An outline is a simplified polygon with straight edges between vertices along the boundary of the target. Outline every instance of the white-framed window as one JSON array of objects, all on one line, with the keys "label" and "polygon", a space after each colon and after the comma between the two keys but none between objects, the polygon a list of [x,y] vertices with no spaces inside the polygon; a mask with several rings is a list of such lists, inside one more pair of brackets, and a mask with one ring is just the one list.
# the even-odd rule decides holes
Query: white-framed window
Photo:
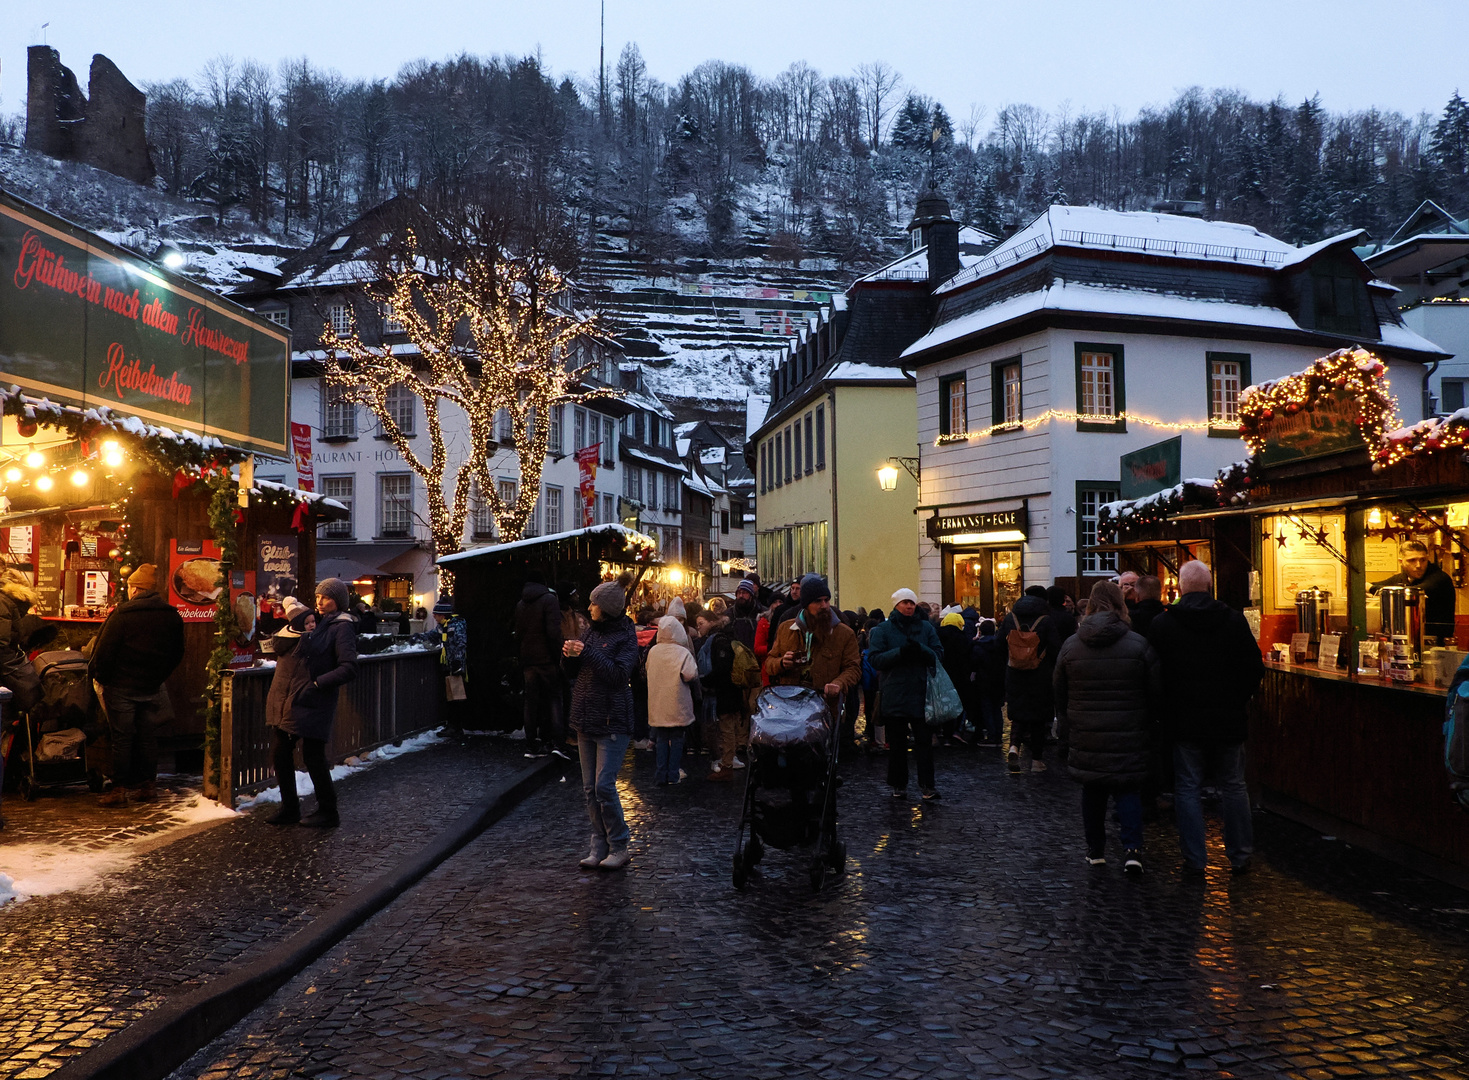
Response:
[{"label": "white-framed window", "polygon": [[1078,537],[1082,574],[1108,573],[1117,570],[1117,556],[1115,552],[1097,552],[1089,550],[1098,543],[1098,507],[1119,498],[1117,487],[1079,486],[1077,498]]},{"label": "white-framed window", "polygon": [[496,480],[496,492],[503,507],[508,510],[513,509],[518,498],[519,492],[519,484],[517,480],[508,478],[501,478]]},{"label": "white-framed window", "polygon": [[965,433],[968,429],[967,412],[967,379],[964,375],[945,379],[940,382],[940,435],[957,435]]},{"label": "white-framed window", "polygon": [[563,438],[565,415],[565,405],[554,405],[551,410],[548,434],[548,452],[559,455],[563,453]]},{"label": "white-framed window", "polygon": [[613,524],[617,523],[616,505],[616,498],[613,494],[607,493],[603,493],[601,497],[602,514],[601,519],[601,523],[606,524]]},{"label": "white-framed window", "polygon": [[642,502],[642,485],[643,469],[633,466],[624,468],[624,497],[630,500]]},{"label": "white-framed window", "polygon": [[663,479],[664,489],[664,509],[669,512],[677,512],[681,510],[681,477],[673,474],[665,474]]},{"label": "white-framed window", "polygon": [[1077,404],[1077,411],[1084,417],[1111,420],[1116,418],[1116,366],[1114,356],[1110,353],[1093,353],[1084,350],[1081,354],[1080,373],[1081,384]]},{"label": "white-framed window", "polygon": [[[579,451],[589,445],[587,437],[587,412],[584,408],[576,407],[573,414],[574,438],[574,449]],[[597,426],[594,421],[593,427]]]},{"label": "white-framed window", "polygon": [[383,334],[404,334],[405,329],[400,319],[396,315],[391,301],[383,301],[381,307]]},{"label": "white-framed window", "polygon": [[512,418],[508,409],[503,408],[498,410],[495,415],[495,437],[496,441],[507,446],[513,444],[514,438],[514,431]]},{"label": "white-framed window", "polygon": [[380,524],[379,535],[383,537],[406,537],[411,535],[413,518],[412,475],[407,473],[380,474],[378,478],[380,511],[379,516]]},{"label": "white-framed window", "polygon": [[1020,423],[1022,416],[1021,377],[1021,365],[1019,361],[1005,364],[1000,368],[1001,400],[1000,423],[1007,424]]},{"label": "white-framed window", "polygon": [[1240,421],[1239,400],[1242,389],[1250,383],[1250,354],[1241,353],[1208,352],[1206,356],[1209,379],[1209,421],[1219,429],[1211,427],[1210,434],[1228,435],[1236,432]]},{"label": "white-framed window", "polygon": [[329,322],[332,330],[339,338],[348,336],[351,332],[353,323],[351,306],[344,302],[338,302],[330,305],[329,312]]},{"label": "white-framed window", "polygon": [[329,522],[323,529],[322,536],[326,539],[351,539],[355,536],[353,515],[355,487],[355,476],[351,475],[321,476],[321,489],[323,496],[341,503],[347,508],[348,514],[344,520]]},{"label": "white-framed window", "polygon": [[645,487],[647,499],[647,507],[651,510],[657,510],[659,499],[659,474],[650,469],[645,479]]},{"label": "white-framed window", "polygon": [[415,396],[406,385],[396,384],[387,390],[385,403],[388,415],[404,436],[412,437],[415,433],[415,419],[416,415]]},{"label": "white-framed window", "polygon": [[269,320],[278,325],[286,328],[290,328],[290,313],[288,308],[282,308],[259,313]]},{"label": "white-framed window", "polygon": [[543,491],[542,501],[545,530],[547,535],[553,535],[564,531],[562,507],[563,503],[563,489],[558,486],[546,486]]},{"label": "white-framed window", "polygon": [[321,427],[323,439],[352,439],[357,438],[356,405],[347,398],[347,390],[343,387],[331,384],[323,380],[321,393],[322,407],[322,416]]},{"label": "white-framed window", "polygon": [[603,417],[603,434],[601,442],[601,449],[602,465],[611,466],[616,464],[616,425],[613,419],[609,417]]}]

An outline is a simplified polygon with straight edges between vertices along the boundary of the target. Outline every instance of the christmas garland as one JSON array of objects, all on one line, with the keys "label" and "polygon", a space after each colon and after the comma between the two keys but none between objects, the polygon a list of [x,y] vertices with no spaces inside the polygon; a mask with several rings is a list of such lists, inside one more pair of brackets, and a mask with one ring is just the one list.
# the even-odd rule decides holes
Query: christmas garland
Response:
[{"label": "christmas garland", "polygon": [[222,697],[224,675],[235,655],[230,644],[239,636],[240,628],[231,600],[229,584],[233,568],[239,560],[237,528],[239,522],[236,501],[237,487],[226,469],[207,478],[211,495],[209,507],[210,528],[219,550],[221,585],[214,616],[214,643],[206,667],[206,686],[201,698],[205,721],[205,745],[215,752],[206,755],[206,766],[216,790],[220,782]]},{"label": "christmas garland", "polygon": [[1240,429],[1252,456],[1259,456],[1266,443],[1265,425],[1279,415],[1293,415],[1343,391],[1355,400],[1358,410],[1355,421],[1367,446],[1374,449],[1382,445],[1384,433],[1396,415],[1396,401],[1386,390],[1383,377],[1386,369],[1382,360],[1360,347],[1338,350],[1315,361],[1309,368],[1280,379],[1244,388],[1239,397]]}]

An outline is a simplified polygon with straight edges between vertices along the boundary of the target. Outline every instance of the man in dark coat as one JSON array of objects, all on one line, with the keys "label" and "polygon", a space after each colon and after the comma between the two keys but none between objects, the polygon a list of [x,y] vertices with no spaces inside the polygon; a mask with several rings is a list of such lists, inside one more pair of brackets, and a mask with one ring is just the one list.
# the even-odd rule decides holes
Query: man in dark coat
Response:
[{"label": "man in dark coat", "polygon": [[1174,739],[1175,813],[1186,872],[1202,874],[1207,860],[1201,792],[1206,777],[1212,772],[1222,796],[1226,853],[1235,873],[1248,871],[1253,851],[1251,809],[1245,779],[1245,743],[1247,735],[1247,706],[1265,673],[1260,650],[1243,615],[1210,596],[1211,576],[1206,564],[1194,560],[1181,567],[1179,579],[1180,600],[1152,621],[1149,638],[1161,660],[1165,695],[1165,719]]},{"label": "man in dark coat", "polygon": [[92,652],[89,674],[101,688],[101,698],[111,735],[113,788],[99,798],[103,806],[123,806],[129,798],[142,803],[156,798],[157,729],[174,717],[165,682],[184,657],[183,621],[177,611],[157,592],[157,570],[153,564],[141,564],[128,579],[129,599],[115,608],[103,626]]},{"label": "man in dark coat", "polygon": [[1131,609],[1130,614],[1133,631],[1146,636],[1154,619],[1167,609],[1161,600],[1162,586],[1160,579],[1153,575],[1146,575],[1138,578],[1134,591],[1138,601]]},{"label": "man in dark coat", "polygon": [[543,757],[549,753],[568,760],[563,722],[560,665],[563,642],[560,600],[546,585],[544,576],[538,569],[527,572],[522,596],[515,609],[513,619],[523,681],[524,726],[528,757]]},{"label": "man in dark coat", "polygon": [[1006,615],[998,631],[999,643],[1011,657],[1011,634],[1017,632],[1035,633],[1039,638],[1039,664],[1034,669],[1018,668],[1008,659],[1006,670],[1006,702],[1011,728],[1007,762],[1011,774],[1021,773],[1021,749],[1029,747],[1032,759],[1031,769],[1035,772],[1046,771],[1043,755],[1046,739],[1054,715],[1052,679],[1056,657],[1062,643],[1061,633],[1047,600],[1045,587],[1030,586]]},{"label": "man in dark coat", "polygon": [[1424,634],[1444,639],[1455,635],[1455,589],[1453,581],[1436,563],[1430,561],[1428,547],[1420,541],[1408,540],[1401,544],[1399,552],[1400,572],[1384,580],[1370,584],[1370,590],[1374,595],[1384,586],[1409,586],[1421,589],[1424,595]]},{"label": "man in dark coat", "polygon": [[882,719],[889,748],[887,780],[894,798],[905,798],[908,780],[907,739],[911,731],[917,776],[923,800],[932,801],[941,797],[934,783],[932,733],[925,721],[928,673],[942,662],[943,649],[934,626],[920,614],[915,593],[904,587],[893,594],[894,610],[886,621],[872,630],[869,636],[870,661],[879,674]]},{"label": "man in dark coat", "polygon": [[1069,774],[1082,784],[1082,817],[1089,865],[1105,864],[1106,811],[1109,798],[1115,801],[1125,856],[1124,871],[1140,874],[1143,836],[1140,789],[1152,770],[1151,734],[1162,690],[1158,656],[1143,637],[1129,628],[1127,610],[1120,589],[1109,581],[1095,584],[1076,634],[1061,645],[1053,677],[1060,741],[1069,751],[1066,758]]},{"label": "man in dark coat", "polygon": [[1067,594],[1063,588],[1054,585],[1045,589],[1046,599],[1058,632],[1063,643],[1077,631],[1078,617],[1066,606]]},{"label": "man in dark coat", "polygon": [[589,599],[590,626],[581,639],[564,642],[565,670],[574,681],[570,727],[577,733],[584,797],[591,829],[591,852],[578,863],[583,869],[621,870],[629,863],[628,843],[630,835],[615,780],[630,743],[635,716],[631,680],[639,658],[639,647],[632,620],[625,615],[626,593],[617,582],[604,582],[592,590]]}]

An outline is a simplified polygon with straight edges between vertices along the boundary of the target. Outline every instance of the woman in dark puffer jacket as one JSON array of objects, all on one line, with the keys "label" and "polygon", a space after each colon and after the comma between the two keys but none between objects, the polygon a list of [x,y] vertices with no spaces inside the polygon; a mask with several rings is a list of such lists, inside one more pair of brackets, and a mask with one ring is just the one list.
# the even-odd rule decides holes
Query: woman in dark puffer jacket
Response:
[{"label": "woman in dark puffer jacket", "polygon": [[1106,807],[1109,796],[1115,800],[1125,852],[1124,871],[1141,874],[1142,826],[1140,788],[1148,776],[1151,759],[1151,728],[1162,693],[1160,662],[1150,643],[1130,628],[1128,612],[1119,586],[1103,581],[1092,587],[1086,614],[1057,657],[1053,683],[1062,746],[1070,746],[1067,762],[1071,776],[1083,784],[1082,810],[1089,865],[1104,865]]}]

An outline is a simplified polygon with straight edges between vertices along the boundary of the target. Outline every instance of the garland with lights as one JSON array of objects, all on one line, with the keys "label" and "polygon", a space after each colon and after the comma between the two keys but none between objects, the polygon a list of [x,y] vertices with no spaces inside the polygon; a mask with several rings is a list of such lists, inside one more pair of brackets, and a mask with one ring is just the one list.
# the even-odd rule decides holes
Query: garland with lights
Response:
[{"label": "garland with lights", "polygon": [[[580,318],[558,308],[554,302],[570,285],[564,276],[540,257],[511,257],[486,245],[481,255],[454,267],[434,267],[419,255],[416,236],[409,230],[403,255],[387,268],[377,290],[419,355],[399,356],[391,345],[363,342],[354,316],[347,335],[341,336],[327,323],[320,342],[327,385],[341,389],[344,400],[367,406],[408,467],[425,482],[431,536],[438,556],[461,550],[474,485],[493,516],[501,542],[520,540],[538,499],[554,407],[617,396],[613,388],[578,389],[593,364],[571,364],[579,340],[601,332],[596,317]],[[490,473],[489,461],[501,447],[495,436],[496,417],[503,412],[510,420],[519,476],[514,500],[503,499]],[[431,449],[426,462],[415,449],[388,404],[388,391],[401,386],[423,405]],[[468,443],[456,467],[451,467],[440,409],[444,402],[458,407],[466,416]],[[452,501],[444,492],[452,470]]]},{"label": "garland with lights", "polygon": [[1179,432],[1205,430],[1216,430],[1235,434],[1238,430],[1237,425],[1218,420],[1196,421],[1169,421],[1127,412],[1103,416],[1066,410],[1048,410],[1023,420],[994,424],[978,430],[941,435],[935,441],[935,447],[950,446],[990,437],[994,435],[1019,431],[1031,431],[1049,422],[1106,424],[1129,423],[1157,429]]},{"label": "garland with lights", "polygon": [[1387,391],[1384,377],[1386,369],[1382,359],[1362,348],[1345,348],[1318,359],[1308,368],[1280,379],[1244,388],[1239,397],[1240,431],[1253,456],[1258,456],[1265,447],[1268,423],[1281,415],[1292,416],[1329,398],[1345,393],[1353,399],[1358,410],[1354,420],[1368,448],[1380,448],[1386,430],[1395,422],[1397,402]]},{"label": "garland with lights", "polygon": [[1134,500],[1120,500],[1100,505],[1097,512],[1097,530],[1100,537],[1104,532],[1114,540],[1138,529],[1165,522],[1180,510],[1212,508],[1219,506],[1215,482],[1187,478],[1179,484],[1165,490]]},{"label": "garland with lights", "polygon": [[226,471],[212,476],[207,480],[210,491],[209,515],[210,529],[218,546],[221,578],[214,616],[214,642],[206,666],[206,686],[201,698],[205,723],[205,744],[212,752],[206,754],[206,766],[210,774],[207,778],[217,787],[219,783],[223,677],[235,655],[231,643],[239,637],[240,628],[231,599],[229,584],[233,568],[239,560],[237,501],[237,486]]}]

